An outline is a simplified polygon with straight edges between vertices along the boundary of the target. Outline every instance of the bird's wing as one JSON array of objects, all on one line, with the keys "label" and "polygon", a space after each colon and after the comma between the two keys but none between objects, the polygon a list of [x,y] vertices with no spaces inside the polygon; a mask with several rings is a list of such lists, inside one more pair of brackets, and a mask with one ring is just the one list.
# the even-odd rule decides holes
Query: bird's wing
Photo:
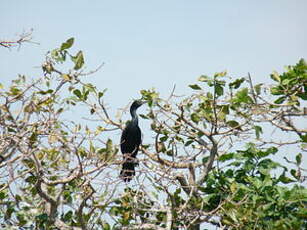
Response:
[{"label": "bird's wing", "polygon": [[120,144],[121,150],[122,152],[126,151],[123,149],[125,145],[125,141],[126,141],[128,136],[127,127],[123,130],[120,140]]},{"label": "bird's wing", "polygon": [[137,139],[139,140],[137,144],[137,145],[141,145],[143,137],[142,133],[139,127],[137,127]]}]

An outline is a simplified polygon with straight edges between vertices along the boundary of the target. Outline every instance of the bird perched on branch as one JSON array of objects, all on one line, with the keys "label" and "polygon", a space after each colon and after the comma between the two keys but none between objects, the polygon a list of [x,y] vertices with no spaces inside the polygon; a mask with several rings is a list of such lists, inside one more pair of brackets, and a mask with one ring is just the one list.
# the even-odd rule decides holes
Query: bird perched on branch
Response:
[{"label": "bird perched on branch", "polygon": [[127,124],[122,133],[120,143],[121,151],[123,155],[123,162],[122,169],[120,173],[120,177],[126,182],[129,182],[135,174],[136,156],[140,145],[142,140],[141,139],[141,131],[138,125],[138,117],[136,113],[136,111],[141,105],[145,103],[144,101],[139,100],[135,100],[132,104],[130,108],[130,112],[132,119]]}]

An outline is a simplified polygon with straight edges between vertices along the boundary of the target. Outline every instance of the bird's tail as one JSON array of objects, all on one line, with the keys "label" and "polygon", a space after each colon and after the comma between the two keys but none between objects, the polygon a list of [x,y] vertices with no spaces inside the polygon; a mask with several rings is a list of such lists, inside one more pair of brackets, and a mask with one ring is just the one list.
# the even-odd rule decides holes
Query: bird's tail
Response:
[{"label": "bird's tail", "polygon": [[125,182],[129,182],[133,177],[135,174],[135,163],[130,161],[127,161],[123,163],[122,169],[120,173],[120,178],[122,178]]}]

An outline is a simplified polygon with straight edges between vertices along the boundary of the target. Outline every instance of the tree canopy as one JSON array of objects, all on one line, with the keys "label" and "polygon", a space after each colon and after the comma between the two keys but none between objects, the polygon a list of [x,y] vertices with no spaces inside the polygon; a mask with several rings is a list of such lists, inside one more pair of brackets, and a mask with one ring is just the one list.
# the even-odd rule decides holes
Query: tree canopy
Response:
[{"label": "tree canopy", "polygon": [[70,38],[55,49],[48,52],[41,66],[41,76],[33,79],[21,74],[8,86],[0,85],[0,222],[2,229],[155,229],[163,230],[178,229],[204,229],[211,225],[224,229],[307,229],[307,190],[304,186],[306,171],[303,166],[303,155],[306,151],[307,133],[306,121],[307,79],[307,64],[302,58],[297,64],[287,66],[284,73],[271,72],[271,83],[257,82],[248,74],[244,77],[236,78],[222,71],[211,76],[201,75],[195,84],[188,85],[192,92],[185,96],[178,96],[175,88],[167,98],[162,98],[155,89],[140,90],[140,97],[147,102],[147,112],[140,117],[150,125],[138,155],[139,165],[136,169],[136,175],[130,183],[125,183],[119,178],[122,156],[119,152],[118,133],[126,126],[120,115],[112,116],[104,99],[106,91],[86,81],[89,76],[96,71],[86,72],[84,68],[85,59],[82,51],[73,54],[70,50],[74,43],[74,38]]}]

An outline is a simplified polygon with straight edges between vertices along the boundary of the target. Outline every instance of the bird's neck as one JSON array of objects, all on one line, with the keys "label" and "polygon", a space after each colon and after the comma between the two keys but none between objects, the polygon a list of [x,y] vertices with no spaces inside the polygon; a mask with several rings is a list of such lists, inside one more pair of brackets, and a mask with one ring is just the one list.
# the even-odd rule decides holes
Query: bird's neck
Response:
[{"label": "bird's neck", "polygon": [[132,110],[130,111],[131,115],[131,118],[132,116],[131,122],[136,125],[138,125],[138,117],[136,113],[136,110]]}]

